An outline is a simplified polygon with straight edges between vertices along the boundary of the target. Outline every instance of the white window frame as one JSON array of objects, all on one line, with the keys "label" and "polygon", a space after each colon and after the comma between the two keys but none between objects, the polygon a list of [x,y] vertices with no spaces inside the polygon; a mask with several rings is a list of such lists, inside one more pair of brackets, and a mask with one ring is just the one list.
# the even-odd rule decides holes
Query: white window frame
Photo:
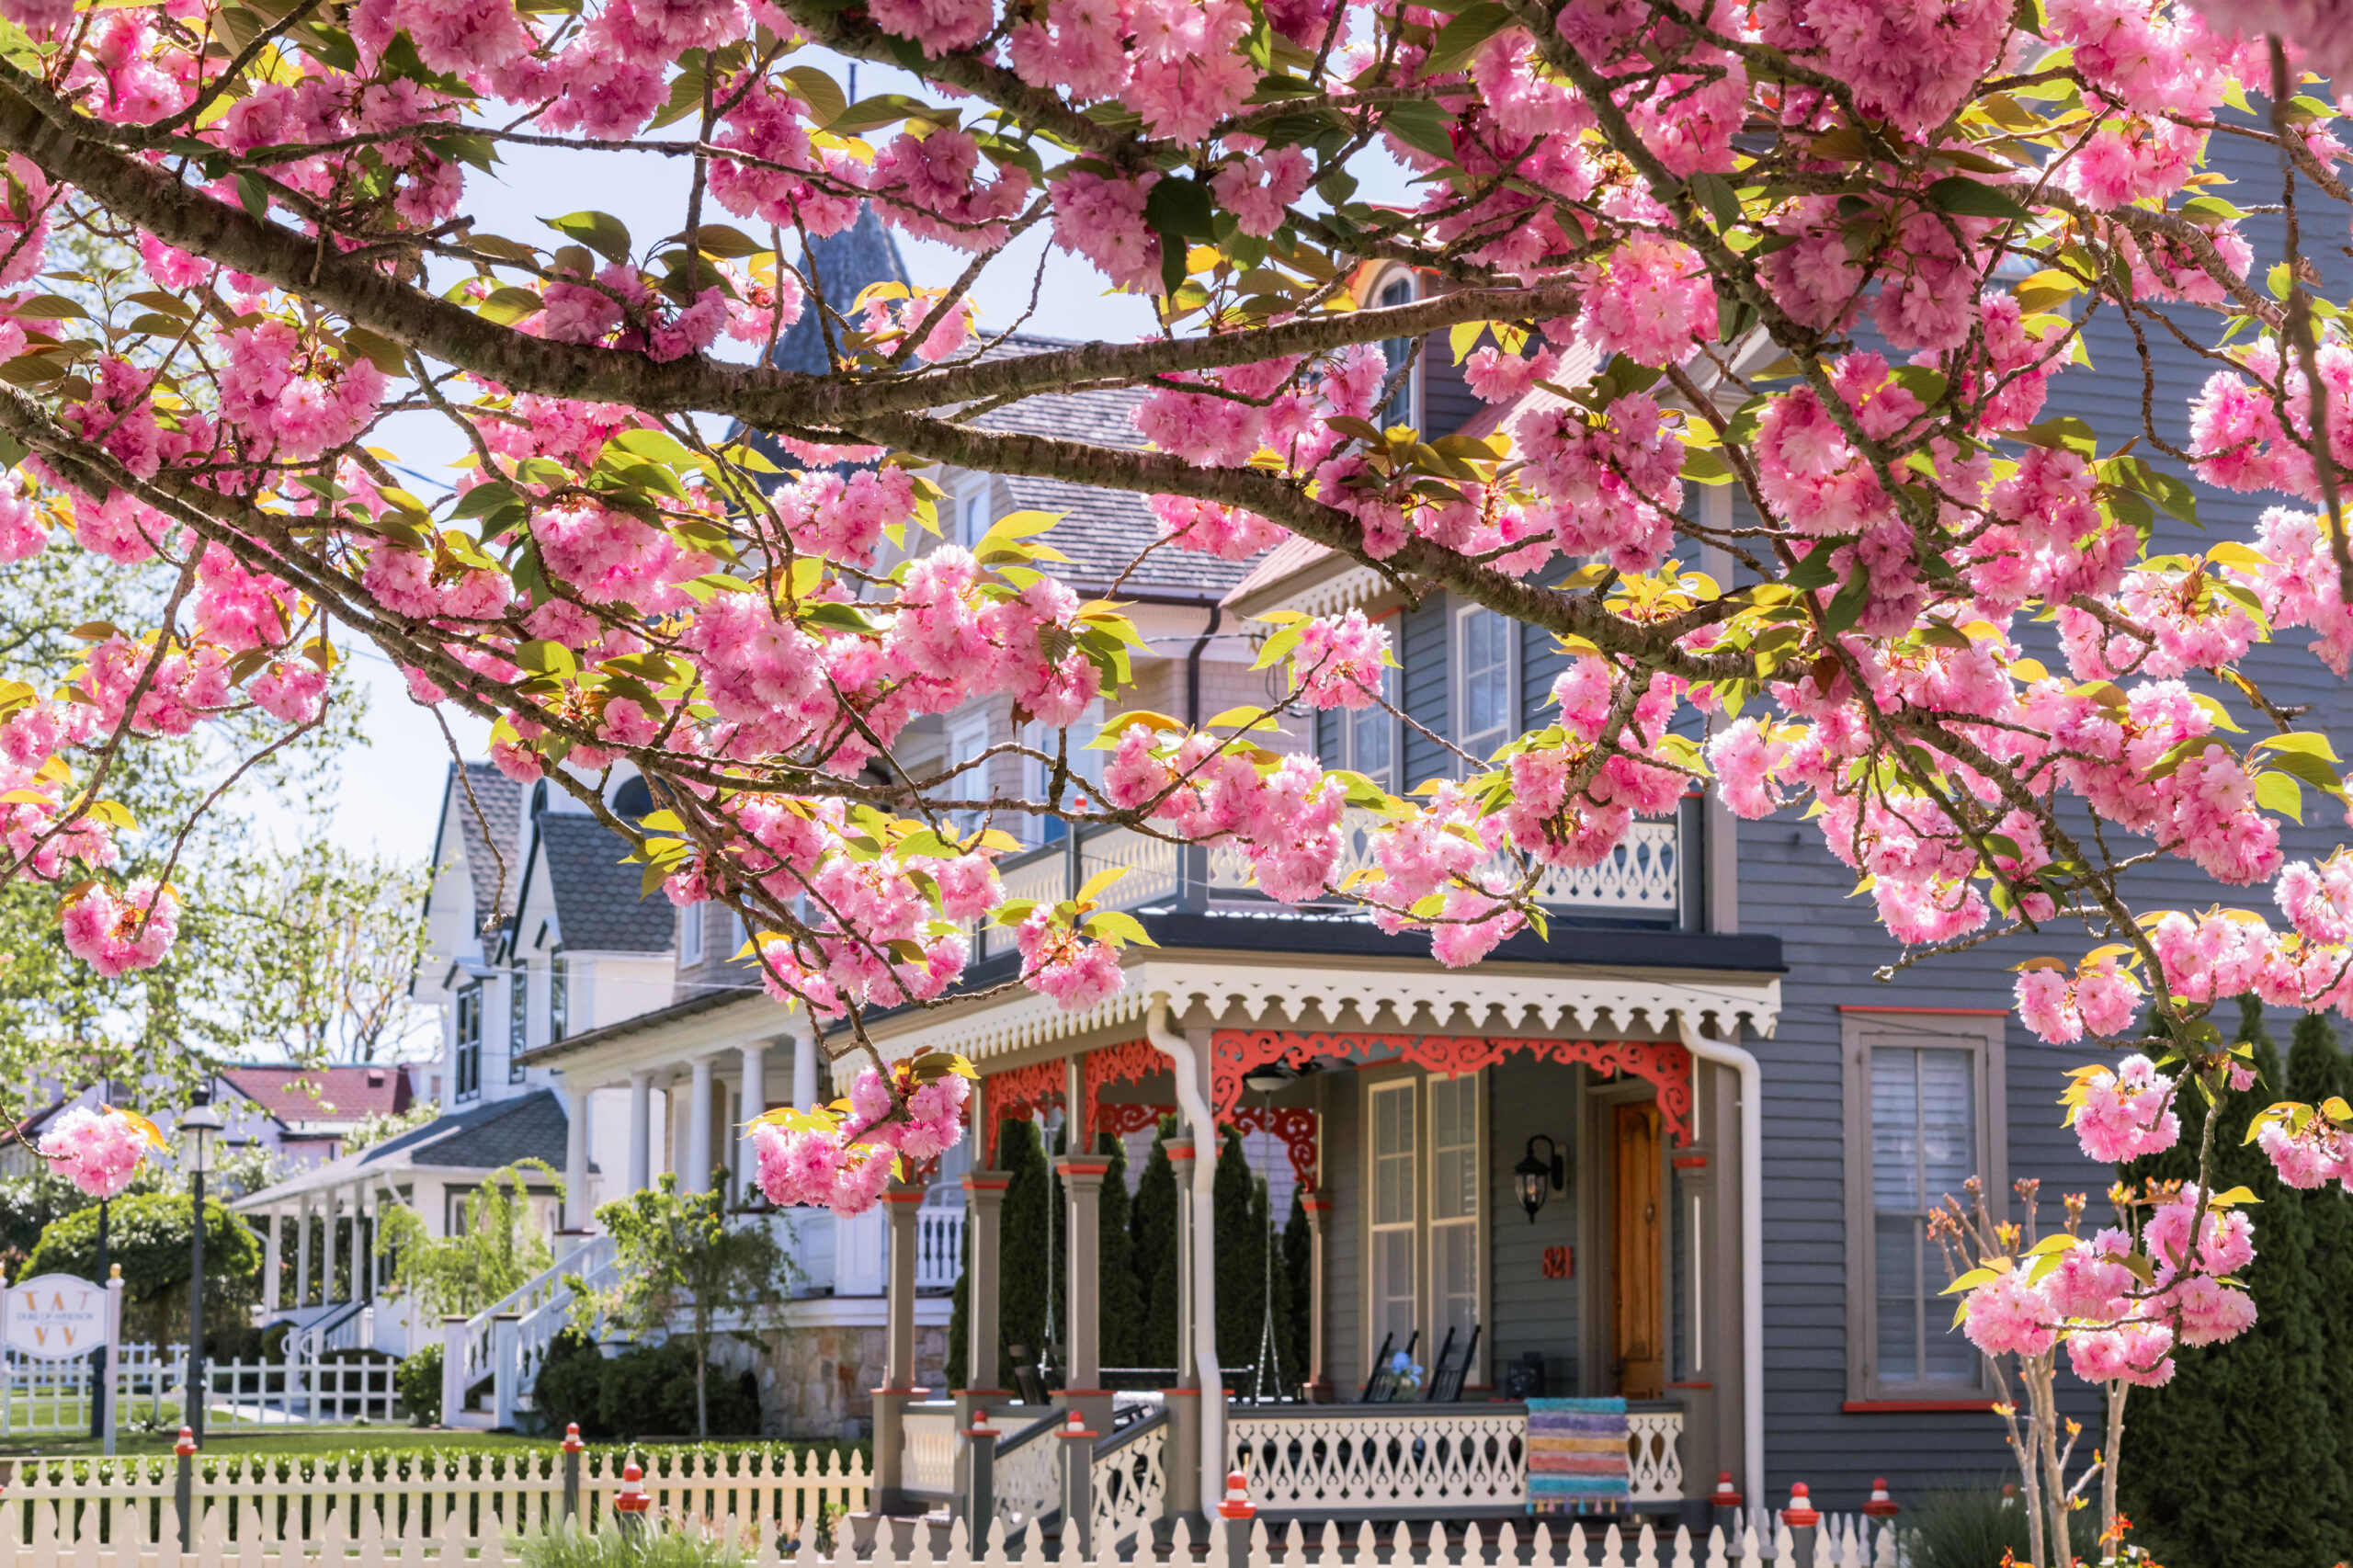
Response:
[{"label": "white window frame", "polygon": [[[1417,429],[1422,426],[1423,358],[1427,341],[1419,336],[1382,339],[1379,345],[1392,376],[1399,360],[1389,357],[1393,353],[1400,354],[1408,367],[1406,377],[1396,397],[1403,404],[1402,415],[1386,402],[1375,410],[1375,423],[1384,429],[1398,424],[1409,424]],[[1377,307],[1389,308],[1412,302],[1420,297],[1418,280],[1412,271],[1401,269],[1390,271],[1380,278],[1367,298]]]},{"label": "white window frame", "polygon": [[[1334,711],[1337,728],[1339,767],[1364,774],[1385,790],[1394,793],[1399,788],[1403,738],[1401,722],[1392,709],[1399,705],[1399,669],[1386,665],[1381,669],[1381,697],[1391,707],[1339,708]],[[1377,728],[1387,733],[1388,758],[1377,768],[1368,767],[1358,749],[1366,733]]]},{"label": "white window frame", "polygon": [[706,909],[701,903],[693,903],[681,907],[678,913],[678,966],[684,968],[699,965],[704,961]]},{"label": "white window frame", "polygon": [[[1518,733],[1518,716],[1520,706],[1517,699],[1520,676],[1518,638],[1513,634],[1518,623],[1480,605],[1456,605],[1449,631],[1454,716],[1454,745],[1472,760],[1460,766],[1472,769],[1483,767],[1487,756]],[[1467,729],[1470,718],[1469,685],[1472,673],[1467,652],[1468,631],[1478,617],[1492,616],[1504,630],[1503,667],[1506,714],[1500,724],[1475,736]]]},{"label": "white window frame", "polygon": [[[976,707],[949,715],[945,729],[945,762],[948,767],[957,767],[986,752],[990,744],[990,719],[985,708]],[[963,771],[949,783],[950,801],[975,802],[989,799],[986,767]],[[978,811],[956,812],[959,831],[968,834],[980,824]]]},{"label": "white window frame", "polygon": [[462,1103],[481,1097],[483,1010],[483,986],[478,980],[458,989],[453,1006],[453,1074],[456,1083],[456,1099]]},{"label": "white window frame", "polygon": [[995,520],[992,517],[993,487],[985,475],[965,483],[956,493],[952,541],[967,550],[972,549]]},{"label": "white window frame", "polygon": [[[1423,1139],[1421,1075],[1411,1073],[1368,1085],[1365,1103],[1366,1197],[1364,1207],[1366,1231],[1365,1270],[1366,1331],[1363,1354],[1368,1358],[1368,1371],[1378,1370],[1370,1360],[1381,1349],[1381,1329],[1392,1297],[1383,1293],[1380,1253],[1383,1237],[1402,1236],[1407,1251],[1412,1305],[1404,1329],[1408,1337],[1418,1328],[1426,1337],[1421,1228],[1426,1203],[1417,1167]],[[1381,1220],[1380,1184],[1381,1160],[1402,1157],[1381,1153],[1379,1141],[1380,1111],[1383,1098],[1402,1095],[1408,1100],[1404,1124],[1415,1142],[1402,1156],[1407,1168],[1402,1189],[1412,1210],[1403,1219]],[[1427,1366],[1426,1348],[1417,1342],[1413,1352],[1416,1363]],[[1404,1347],[1402,1342],[1390,1346],[1392,1354]]]},{"label": "white window frame", "polygon": [[[1447,1295],[1439,1278],[1442,1232],[1460,1232],[1467,1235],[1470,1254],[1469,1318],[1463,1334],[1486,1323],[1486,1225],[1487,1111],[1483,1072],[1472,1071],[1450,1077],[1434,1074],[1424,1078],[1424,1166],[1429,1176],[1423,1206],[1428,1267],[1425,1337],[1428,1348],[1423,1361],[1435,1373],[1438,1351],[1445,1342]],[[1468,1146],[1467,1212],[1440,1218],[1438,1110],[1441,1085],[1449,1095],[1467,1095],[1471,1106],[1472,1137]],[[1465,1372],[1465,1386],[1484,1382],[1475,1359]],[[1486,1336],[1482,1332],[1478,1348],[1483,1357]]]},{"label": "white window frame", "polygon": [[548,1041],[551,1044],[568,1038],[572,1031],[572,979],[566,950],[559,943],[551,951],[549,975],[548,1010]]},{"label": "white window frame", "polygon": [[[2000,1219],[2007,1201],[2005,1015],[1842,1009],[1842,1050],[1846,1140],[1847,1382],[1849,1403],[1991,1400],[1997,1392],[1984,1357],[1972,1358],[1973,1375],[1966,1379],[1891,1379],[1878,1374],[1877,1210],[1872,1186],[1872,1056],[1879,1049],[1966,1051],[1972,1059],[1978,1170],[1990,1209]],[[1949,1314],[1940,1312],[1943,1279],[1931,1278],[1923,1288],[1928,1333],[1940,1332]]]}]

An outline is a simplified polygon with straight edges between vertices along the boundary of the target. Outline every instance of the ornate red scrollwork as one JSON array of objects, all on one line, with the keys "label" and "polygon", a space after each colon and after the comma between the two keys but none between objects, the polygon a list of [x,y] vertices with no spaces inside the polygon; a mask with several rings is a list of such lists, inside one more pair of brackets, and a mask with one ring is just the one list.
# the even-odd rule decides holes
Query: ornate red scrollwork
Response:
[{"label": "ornate red scrollwork", "polygon": [[1312,1193],[1317,1190],[1320,1119],[1315,1111],[1307,1108],[1274,1108],[1267,1116],[1267,1108],[1244,1104],[1220,1119],[1245,1135],[1263,1131],[1269,1131],[1284,1143],[1293,1173],[1302,1191]]},{"label": "ornate red scrollwork", "polygon": [[1140,1082],[1167,1068],[1167,1059],[1145,1040],[1140,1040],[1091,1051],[1083,1058],[1083,1076],[1085,1145],[1090,1147],[1093,1132],[1108,1130],[1098,1122],[1098,1096],[1102,1086],[1114,1082]]},{"label": "ornate red scrollwork", "polygon": [[1052,1058],[988,1074],[983,1081],[982,1113],[988,1119],[984,1133],[985,1159],[994,1168],[1002,1120],[1016,1119],[1066,1103],[1067,1062]]},{"label": "ornate red scrollwork", "polygon": [[1317,1059],[1367,1060],[1378,1052],[1392,1052],[1431,1072],[1451,1076],[1494,1065],[1513,1051],[1565,1063],[1581,1062],[1608,1075],[1629,1073],[1652,1084],[1663,1121],[1677,1144],[1690,1143],[1693,1100],[1690,1055],[1677,1041],[1595,1041],[1536,1038],[1251,1030],[1220,1030],[1212,1037],[1212,1088],[1221,1120],[1242,1098],[1244,1075],[1256,1066],[1279,1061],[1297,1068]]},{"label": "ornate red scrollwork", "polygon": [[1172,1105],[1112,1102],[1099,1106],[1096,1131],[1120,1137],[1154,1129],[1162,1118],[1174,1115],[1177,1108]]}]

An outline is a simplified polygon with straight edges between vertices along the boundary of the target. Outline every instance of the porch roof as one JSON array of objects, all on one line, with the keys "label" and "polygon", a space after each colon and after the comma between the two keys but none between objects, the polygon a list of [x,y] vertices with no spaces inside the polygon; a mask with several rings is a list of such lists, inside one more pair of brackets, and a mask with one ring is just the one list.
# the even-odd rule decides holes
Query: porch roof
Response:
[{"label": "porch roof", "polygon": [[[1051,998],[1020,989],[972,1006],[908,1010],[870,1021],[869,1035],[894,1059],[931,1049],[952,1050],[978,1062],[1141,1020],[1155,994],[1165,994],[1177,1019],[1199,1007],[1222,1023],[1237,1012],[1250,1024],[1356,1026],[1425,1032],[1566,1034],[1673,1039],[1679,1017],[1724,1037],[1739,1027],[1768,1038],[1778,1024],[1781,960],[1778,937],[1556,928],[1549,943],[1523,933],[1476,967],[1449,971],[1430,959],[1427,937],[1389,936],[1359,920],[1169,913],[1139,915],[1158,949],[1128,948],[1123,992],[1091,1008],[1068,1013]],[[1008,954],[971,971],[969,985],[990,986],[1008,977],[1016,960]]]}]

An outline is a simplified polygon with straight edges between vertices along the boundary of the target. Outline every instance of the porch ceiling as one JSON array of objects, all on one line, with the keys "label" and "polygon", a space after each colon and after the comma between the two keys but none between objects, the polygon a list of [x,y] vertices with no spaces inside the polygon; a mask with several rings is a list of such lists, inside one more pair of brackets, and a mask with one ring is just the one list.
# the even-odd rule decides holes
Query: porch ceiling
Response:
[{"label": "porch ceiling", "polygon": [[1739,1028],[1769,1038],[1778,1023],[1780,979],[1776,971],[1489,963],[1452,971],[1430,960],[1352,961],[1333,957],[1131,949],[1124,991],[1092,1008],[1067,1013],[1050,998],[1025,991],[1004,993],[990,1001],[888,1019],[870,1033],[892,1059],[933,1049],[956,1051],[977,1062],[1051,1045],[1142,1019],[1155,994],[1165,994],[1176,1019],[1222,1027],[1354,1028],[1407,1032],[1673,1038],[1681,1017],[1724,1039]]}]

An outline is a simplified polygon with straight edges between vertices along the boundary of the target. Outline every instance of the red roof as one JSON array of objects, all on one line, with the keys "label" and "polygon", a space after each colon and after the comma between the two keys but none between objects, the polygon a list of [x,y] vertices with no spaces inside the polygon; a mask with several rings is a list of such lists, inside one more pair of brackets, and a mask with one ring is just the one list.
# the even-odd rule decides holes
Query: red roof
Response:
[{"label": "red roof", "polygon": [[399,1064],[362,1065],[308,1068],[270,1065],[241,1065],[222,1068],[220,1077],[281,1121],[290,1122],[354,1122],[369,1116],[402,1112],[410,1107],[409,1075]]}]

